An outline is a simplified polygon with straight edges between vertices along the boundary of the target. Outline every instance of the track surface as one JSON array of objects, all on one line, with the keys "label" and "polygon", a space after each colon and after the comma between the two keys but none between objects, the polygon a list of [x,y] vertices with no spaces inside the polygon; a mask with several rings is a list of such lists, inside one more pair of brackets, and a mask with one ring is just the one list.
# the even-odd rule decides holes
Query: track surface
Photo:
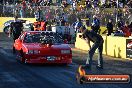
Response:
[{"label": "track surface", "polygon": [[[47,65],[29,65],[23,64],[19,62],[16,60],[16,56],[12,54],[12,42],[11,38],[8,38],[5,34],[1,33],[0,34],[0,88],[132,88],[132,82],[128,84],[82,84],[84,85],[77,84],[75,77],[76,68],[77,69],[79,64],[85,64],[85,60],[87,53],[87,52],[75,49],[74,47],[73,50],[73,63],[67,66]],[[94,74],[128,74],[132,75],[132,60],[123,60],[119,58],[113,58],[106,56],[104,56],[104,69],[102,70],[97,70],[95,67],[97,62],[96,57],[96,55],[95,54],[92,70],[88,72]]]}]

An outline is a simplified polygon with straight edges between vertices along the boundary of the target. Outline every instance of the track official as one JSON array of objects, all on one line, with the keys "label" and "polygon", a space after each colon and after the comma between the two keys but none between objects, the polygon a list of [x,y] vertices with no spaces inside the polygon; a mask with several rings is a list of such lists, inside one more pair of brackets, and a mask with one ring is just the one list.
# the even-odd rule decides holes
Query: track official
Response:
[{"label": "track official", "polygon": [[[82,35],[78,36],[83,39],[87,42],[88,46],[89,44],[90,49],[88,53],[87,61],[86,62],[86,66],[84,67],[92,69],[91,68],[93,55],[94,55],[96,49],[98,48],[98,65],[96,67],[99,69],[103,69],[103,56],[102,58],[103,44],[104,40],[103,40],[102,36],[91,30],[91,31],[88,30],[84,28],[81,28],[80,30],[82,33]],[[90,41],[94,43],[92,46],[91,48]],[[94,26],[91,26],[92,29],[94,29]]]},{"label": "track official", "polygon": [[13,40],[15,41],[18,37],[19,39],[19,37],[21,34],[23,30],[23,23],[19,21],[18,22],[18,18],[16,16],[14,22],[12,22],[10,26],[11,26],[11,32],[13,36]]}]

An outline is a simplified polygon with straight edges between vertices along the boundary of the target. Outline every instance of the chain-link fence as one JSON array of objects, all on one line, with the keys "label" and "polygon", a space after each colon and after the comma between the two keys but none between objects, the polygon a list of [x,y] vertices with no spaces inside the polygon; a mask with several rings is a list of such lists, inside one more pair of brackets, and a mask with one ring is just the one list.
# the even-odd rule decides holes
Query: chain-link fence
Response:
[{"label": "chain-link fence", "polygon": [[[24,8],[20,6],[10,5],[0,5],[0,12],[1,10],[0,16],[3,17],[12,17],[16,15],[18,15],[18,17],[23,17],[21,16],[22,14],[24,18],[30,17],[29,18],[35,17],[34,14],[35,11],[37,10],[38,6]],[[62,12],[63,11],[60,7],[56,6],[41,6],[40,9],[42,11],[43,15],[45,15],[50,11],[51,14],[54,15],[56,14],[56,11],[58,11]]]}]

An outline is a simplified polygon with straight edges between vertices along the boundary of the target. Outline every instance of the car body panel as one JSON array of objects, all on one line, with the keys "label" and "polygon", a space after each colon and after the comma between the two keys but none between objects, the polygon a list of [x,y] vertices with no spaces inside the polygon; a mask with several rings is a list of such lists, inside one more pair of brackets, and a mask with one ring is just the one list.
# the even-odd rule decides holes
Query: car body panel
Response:
[{"label": "car body panel", "polygon": [[[21,51],[24,53],[24,57],[26,61],[26,63],[63,63],[68,64],[72,63],[72,52],[70,46],[67,44],[51,44],[53,45],[38,43],[25,43],[24,41],[26,34],[30,33],[32,34],[37,33],[41,33],[39,32],[27,31],[29,32],[25,32],[22,34],[21,35],[17,40],[16,39],[13,47],[16,49],[14,50]],[[71,52],[69,53],[62,53],[62,50],[67,50]],[[33,52],[32,54],[27,53],[30,51],[34,51]],[[33,53],[36,51],[37,51],[37,53]]]}]

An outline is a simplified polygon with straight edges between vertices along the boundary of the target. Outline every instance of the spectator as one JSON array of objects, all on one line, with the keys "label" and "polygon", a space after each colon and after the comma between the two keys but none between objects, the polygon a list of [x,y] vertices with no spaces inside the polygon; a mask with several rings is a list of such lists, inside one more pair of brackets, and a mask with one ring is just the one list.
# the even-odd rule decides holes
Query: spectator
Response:
[{"label": "spectator", "polygon": [[34,17],[34,10],[31,5],[32,4],[29,4],[29,8],[28,9],[29,15],[30,17]]},{"label": "spectator", "polygon": [[15,11],[14,15],[17,16],[19,15],[19,4],[17,2],[15,5]]},{"label": "spectator", "polygon": [[56,14],[54,18],[56,26],[60,25],[59,24],[59,21],[58,20],[60,19],[58,14]]},{"label": "spectator", "polygon": [[52,19],[53,17],[51,11],[52,10],[48,10],[46,14],[45,15],[46,20]]},{"label": "spectator", "polygon": [[73,11],[76,11],[77,2],[75,1],[73,1],[72,6]]},{"label": "spectator", "polygon": [[32,25],[30,22],[29,27],[31,31],[34,31],[33,23]]},{"label": "spectator", "polygon": [[117,3],[116,2],[118,1],[114,0],[113,0],[111,4],[112,4],[112,7],[117,8]]},{"label": "spectator", "polygon": [[[93,59],[92,61],[92,59],[95,52],[98,47],[98,65],[96,66],[98,70],[99,69],[103,69],[103,58],[102,54],[103,48],[103,44],[104,40],[103,40],[102,36],[92,31],[90,31],[86,29],[83,29],[79,31],[83,32],[82,33],[82,35],[79,35],[79,37],[86,41],[89,47],[88,56],[86,62],[85,68],[91,69]],[[94,43],[93,44],[91,47],[90,41]],[[91,26],[91,28],[95,29],[93,27],[95,26]]]},{"label": "spectator", "polygon": [[120,0],[118,4],[119,8],[123,8],[123,2],[121,1]]},{"label": "spectator", "polygon": [[26,10],[26,2],[27,1],[23,0],[21,4],[22,4],[23,11],[24,10]]},{"label": "spectator", "polygon": [[66,20],[65,22],[64,18],[63,16],[60,20],[60,26],[65,26]]},{"label": "spectator", "polygon": [[117,26],[119,30],[123,27],[123,23],[120,18],[117,23]]},{"label": "spectator", "polygon": [[21,4],[22,6],[22,11],[23,17],[25,17],[26,9],[26,2],[27,1],[23,0]]},{"label": "spectator", "polygon": [[83,25],[80,18],[77,18],[77,20],[74,24],[73,22],[73,26],[75,29],[76,34],[78,32],[79,32],[80,27],[84,26]]},{"label": "spectator", "polygon": [[37,9],[34,13],[36,20],[37,21],[39,21],[42,17],[42,11],[39,6],[38,8],[37,6]]},{"label": "spectator", "polygon": [[68,6],[68,3],[65,1],[62,2],[62,7],[65,8]]},{"label": "spectator", "polygon": [[20,22],[18,21],[18,17],[16,15],[14,22],[11,23],[11,32],[13,35],[13,37],[14,43],[16,39],[20,37],[18,36],[20,36],[22,31],[23,31],[23,26],[22,22]]},{"label": "spectator", "polygon": [[127,4],[129,8],[132,8],[132,0],[130,0]]},{"label": "spectator", "polygon": [[47,23],[45,20],[42,20],[41,23],[40,28],[41,26],[40,30],[42,31],[46,31],[46,27]]},{"label": "spectator", "polygon": [[89,0],[86,0],[85,3],[87,9],[90,8],[91,8],[91,4]]},{"label": "spectator", "polygon": [[58,5],[61,5],[62,1],[63,0],[57,0]]},{"label": "spectator", "polygon": [[100,28],[100,22],[96,15],[93,16],[93,20],[92,24],[94,27],[94,29],[91,29],[95,32],[98,33]]},{"label": "spectator", "polygon": [[132,21],[128,27],[130,28],[130,32],[132,33]]},{"label": "spectator", "polygon": [[42,22],[38,21],[33,23],[34,27],[34,31],[40,31],[41,30],[40,25],[41,27],[41,23]]},{"label": "spectator", "polygon": [[100,1],[96,0],[95,0],[91,3],[93,3],[92,7],[94,8],[98,7],[99,3],[98,2]]},{"label": "spectator", "polygon": [[114,34],[114,36],[124,36],[123,29],[123,23],[120,18],[117,23],[117,29]]},{"label": "spectator", "polygon": [[124,26],[122,30],[123,30],[124,36],[127,37],[131,36],[131,34],[129,26],[129,22],[127,21],[126,21]]},{"label": "spectator", "polygon": [[6,5],[9,5],[9,2],[7,0]]},{"label": "spectator", "polygon": [[33,2],[34,6],[38,6],[38,0],[33,0]]},{"label": "spectator", "polygon": [[62,14],[65,21],[68,22],[68,14],[66,13],[64,13]]},{"label": "spectator", "polygon": [[114,36],[120,36],[124,37],[124,34],[122,30],[118,29],[114,32]]},{"label": "spectator", "polygon": [[50,1],[46,0],[44,3],[44,6],[50,6]]},{"label": "spectator", "polygon": [[24,18],[24,11],[22,7],[20,7],[20,17],[23,18]]},{"label": "spectator", "polygon": [[49,4],[48,0],[44,0],[39,4],[42,4],[42,6],[49,6]]},{"label": "spectator", "polygon": [[71,5],[72,5],[73,1],[74,0],[68,0],[67,2]]},{"label": "spectator", "polygon": [[71,39],[70,30],[69,24],[66,22],[65,21],[65,25],[64,34],[64,41],[66,38],[68,44],[69,42],[70,44]]},{"label": "spectator", "polygon": [[103,5],[106,3],[106,0],[100,0],[102,6]]},{"label": "spectator", "polygon": [[113,33],[113,24],[111,19],[109,19],[109,22],[107,24],[108,36],[112,34],[110,33]]}]

